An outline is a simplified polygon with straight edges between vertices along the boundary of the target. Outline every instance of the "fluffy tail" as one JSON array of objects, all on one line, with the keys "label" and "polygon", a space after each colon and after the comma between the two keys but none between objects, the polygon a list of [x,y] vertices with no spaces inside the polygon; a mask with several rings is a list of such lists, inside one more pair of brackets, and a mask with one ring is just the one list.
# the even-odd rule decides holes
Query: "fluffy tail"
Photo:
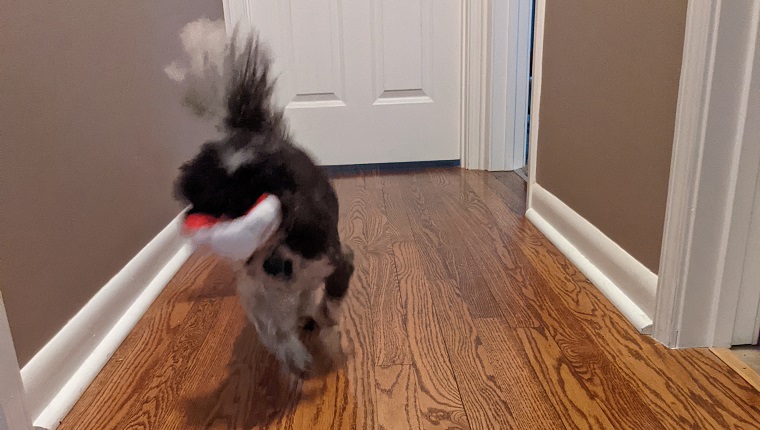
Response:
[{"label": "fluffy tail", "polygon": [[273,104],[274,80],[270,79],[271,59],[266,49],[255,35],[240,39],[236,30],[232,37],[227,37],[223,20],[213,21],[204,18],[186,25],[181,32],[180,37],[189,60],[185,65],[175,62],[166,67],[165,71],[169,77],[185,86],[184,103],[195,115],[218,122],[218,127],[229,130],[236,129],[259,133],[265,133],[283,128],[282,111]]}]

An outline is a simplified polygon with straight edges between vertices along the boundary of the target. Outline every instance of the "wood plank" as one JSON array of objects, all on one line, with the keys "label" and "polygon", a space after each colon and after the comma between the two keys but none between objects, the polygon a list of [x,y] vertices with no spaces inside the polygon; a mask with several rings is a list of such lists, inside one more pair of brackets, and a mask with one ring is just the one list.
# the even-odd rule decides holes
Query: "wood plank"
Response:
[{"label": "wood plank", "polygon": [[397,274],[396,262],[392,255],[392,244],[399,235],[398,228],[390,223],[386,215],[382,185],[376,174],[365,177],[362,197],[365,202],[367,218],[376,220],[382,226],[383,234],[382,243],[374,244],[371,249],[377,251],[368,255],[372,260],[372,265],[379,268],[383,275],[372,287],[373,292],[371,301],[372,319],[375,330],[375,364],[380,366],[407,364],[412,364],[409,342],[409,336],[406,324],[408,317],[407,313],[406,298],[402,293]]},{"label": "wood plank", "polygon": [[435,223],[440,221],[432,219],[427,208],[426,197],[414,190],[414,183],[411,186],[414,203],[408,207],[412,231],[417,240],[420,255],[424,256],[425,266],[436,266],[426,274],[430,283],[433,300],[437,303],[436,312],[440,321],[443,337],[471,429],[489,429],[493,428],[508,429],[517,427],[503,390],[495,380],[493,367],[478,336],[472,316],[459,291],[459,286],[445,275],[441,277],[431,277],[430,274],[440,273],[447,274],[446,263],[439,254],[440,232],[443,227]]},{"label": "wood plank", "polygon": [[[563,420],[564,416],[560,416],[549,398],[524,349],[516,330],[506,325],[502,319],[475,319],[475,326],[483,342],[486,351],[491,359],[496,371],[496,377],[504,391],[514,415],[516,423],[519,428],[534,429],[564,429],[569,427],[580,428],[575,421]],[[568,392],[562,392],[560,399],[574,400],[580,390],[572,390]],[[574,388],[580,385],[576,380],[574,385],[568,379],[566,387]],[[552,357],[541,355],[541,360],[547,363],[551,363]]]},{"label": "wood plank", "polygon": [[416,244],[409,242],[396,242],[393,247],[393,254],[398,272],[400,286],[407,309],[407,326],[409,335],[410,351],[412,356],[418,412],[422,429],[465,429],[469,428],[466,414],[447,350],[440,320],[437,315],[434,295],[431,290],[434,286],[425,276],[421,268],[424,264]]},{"label": "wood plank", "polygon": [[514,172],[495,172],[491,174],[484,172],[471,172],[477,174],[469,176],[476,177],[484,181],[487,186],[494,181],[498,181],[505,185],[505,189],[511,191],[504,195],[504,201],[508,208],[517,216],[523,216],[526,211],[527,183],[519,175]]},{"label": "wood plank", "polygon": [[[199,348],[211,331],[215,324],[221,308],[215,301],[219,299],[206,299],[196,302],[189,314],[189,318],[184,322],[182,331],[168,347],[160,360],[150,369],[142,375],[142,385],[138,393],[130,395],[129,399],[130,407],[122,419],[116,424],[114,428],[158,428],[173,407],[179,394],[179,387],[187,370],[196,364],[200,360]],[[112,419],[111,424],[117,422]]]},{"label": "wood plank", "polygon": [[370,296],[370,309],[374,330],[373,360],[376,365],[411,364],[407,331],[405,325],[406,316],[395,270],[395,264],[391,254],[391,235],[397,235],[396,231],[391,228],[383,209],[383,194],[382,187],[372,175],[335,181],[338,192],[343,196],[350,196],[345,199],[348,207],[342,225],[345,229],[344,239],[353,247],[356,255],[355,265],[369,271],[366,277],[368,283],[361,285],[368,288]]},{"label": "wood plank", "polygon": [[392,366],[377,366],[376,370],[377,414],[378,430],[402,430],[407,429],[414,430],[423,428],[418,397],[419,390],[414,369],[412,365],[394,365]]},{"label": "wood plank", "polygon": [[505,394],[505,390],[496,379],[494,368],[478,334],[473,320],[463,300],[459,294],[457,286],[448,281],[434,284],[435,300],[442,305],[438,318],[447,325],[442,327],[445,344],[448,351],[470,427],[474,429],[504,429],[519,428]]},{"label": "wood plank", "polygon": [[[440,329],[430,288],[423,269],[424,265],[414,242],[414,235],[410,227],[406,209],[396,193],[388,197],[386,188],[389,184],[388,175],[364,178],[368,188],[382,191],[383,198],[381,207],[393,228],[388,231],[399,290],[400,295],[398,303],[403,306],[404,323],[413,365],[410,369],[414,373],[408,377],[415,382],[413,388],[417,391],[413,394],[419,409],[410,416],[410,422],[417,419],[423,429],[465,429],[469,427]],[[397,404],[395,408],[402,408],[403,404]],[[377,384],[383,384],[383,380],[379,380]],[[380,414],[378,420],[385,415]],[[379,421],[380,425],[387,425]]]},{"label": "wood plank", "polygon": [[592,392],[587,388],[587,384],[581,379],[552,337],[542,328],[529,328],[525,329],[516,329],[530,363],[547,395],[567,428],[590,429],[607,429],[617,428],[607,417],[598,404]]}]

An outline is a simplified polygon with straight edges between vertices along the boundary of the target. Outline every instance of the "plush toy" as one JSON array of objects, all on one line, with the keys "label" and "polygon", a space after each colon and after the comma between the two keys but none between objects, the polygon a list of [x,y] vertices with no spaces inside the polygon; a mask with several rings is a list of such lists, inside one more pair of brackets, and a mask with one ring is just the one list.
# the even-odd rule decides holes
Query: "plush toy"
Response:
[{"label": "plush toy", "polygon": [[205,214],[189,214],[185,219],[183,226],[184,234],[189,237],[196,246],[208,245],[213,252],[222,257],[237,261],[246,260],[259,248],[267,242],[279,227],[281,220],[281,210],[280,203],[277,197],[272,195],[263,195],[245,216],[230,220],[216,218]]}]

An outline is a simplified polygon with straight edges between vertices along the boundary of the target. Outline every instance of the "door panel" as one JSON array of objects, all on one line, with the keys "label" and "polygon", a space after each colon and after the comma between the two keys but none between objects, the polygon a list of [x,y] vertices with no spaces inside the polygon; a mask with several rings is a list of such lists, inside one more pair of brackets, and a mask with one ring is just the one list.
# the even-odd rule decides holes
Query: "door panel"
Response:
[{"label": "door panel", "polygon": [[452,0],[246,0],[243,5],[228,3],[227,12],[232,24],[239,23],[242,29],[255,29],[272,49],[275,59],[273,67],[277,81],[276,99],[285,111],[295,138],[322,163],[328,165],[459,159],[460,99],[461,2]]}]

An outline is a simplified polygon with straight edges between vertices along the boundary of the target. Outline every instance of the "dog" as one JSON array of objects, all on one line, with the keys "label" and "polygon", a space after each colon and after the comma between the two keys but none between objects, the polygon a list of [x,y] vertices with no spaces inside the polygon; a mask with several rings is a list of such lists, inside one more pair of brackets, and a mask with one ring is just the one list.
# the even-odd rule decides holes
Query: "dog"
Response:
[{"label": "dog", "polygon": [[[177,80],[189,83],[185,103],[199,116],[220,117],[220,138],[203,144],[198,154],[180,167],[180,172],[175,184],[175,197],[189,207],[187,214],[197,213],[231,219],[243,216],[263,194],[275,195],[281,203],[281,222],[276,234],[244,261],[230,262],[236,273],[237,289],[247,317],[255,327],[261,342],[287,369],[302,376],[309,372],[314,359],[301,340],[302,331],[316,329],[326,332],[337,329],[340,308],[354,271],[353,251],[341,242],[338,229],[339,209],[338,198],[326,174],[294,141],[288,131],[283,112],[273,102],[274,81],[271,77],[271,57],[256,35],[241,39],[234,35],[222,48],[200,48],[202,58],[183,71],[174,63],[166,72]],[[192,53],[187,40],[199,40],[187,32],[215,32],[213,39],[219,40],[219,24],[207,22],[186,27],[183,39],[187,51]]]}]

